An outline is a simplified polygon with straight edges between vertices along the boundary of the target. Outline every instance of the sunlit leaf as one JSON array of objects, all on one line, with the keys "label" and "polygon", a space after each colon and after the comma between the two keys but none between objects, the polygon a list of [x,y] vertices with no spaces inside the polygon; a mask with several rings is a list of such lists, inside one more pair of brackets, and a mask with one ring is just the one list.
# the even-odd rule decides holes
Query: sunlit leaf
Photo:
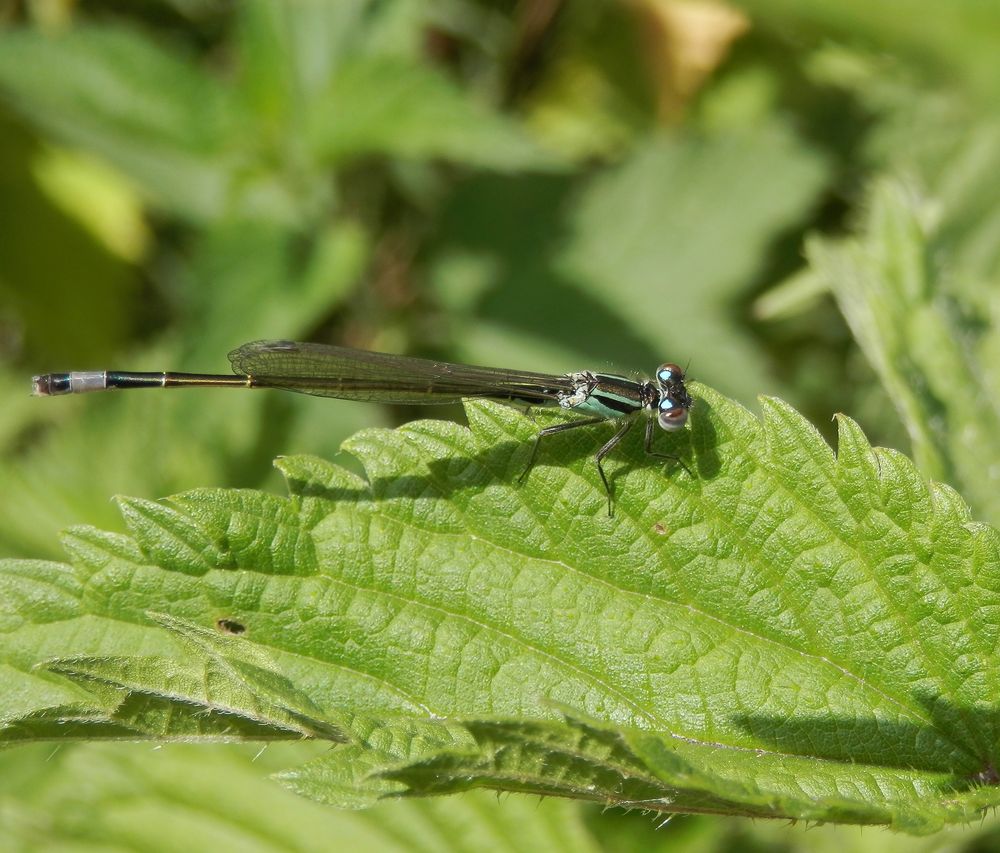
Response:
[{"label": "sunlit leaf", "polygon": [[1000,514],[1000,418],[995,395],[1000,379],[995,353],[1000,352],[1000,337],[990,318],[1000,315],[995,288],[980,287],[971,298],[961,299],[962,284],[946,286],[947,282],[974,271],[949,268],[950,254],[937,251],[937,245],[953,243],[947,230],[937,223],[931,201],[922,199],[916,189],[891,180],[877,184],[870,197],[870,208],[858,237],[844,241],[813,240],[808,251],[815,268],[830,285],[855,335],[891,397],[910,436],[916,460],[928,475],[954,484],[979,513],[996,523]]},{"label": "sunlit leaf", "polygon": [[[122,501],[129,537],[78,529],[66,539],[73,564],[4,563],[5,719],[7,740],[33,740],[32,719],[47,719],[50,734],[68,703],[89,704],[91,738],[126,727],[135,736],[216,739],[226,733],[211,721],[229,718],[231,739],[312,737],[350,744],[285,776],[290,784],[322,800],[356,805],[403,793],[443,793],[479,786],[553,794],[664,811],[702,811],[890,825],[917,834],[970,819],[995,802],[996,697],[1000,564],[996,531],[973,522],[955,492],[924,482],[904,456],[869,446],[855,423],[841,418],[838,455],[786,404],[765,399],[763,421],[700,385],[691,431],[658,441],[688,466],[649,464],[637,434],[612,458],[616,515],[611,519],[591,455],[607,431],[599,426],[548,440],[526,483],[518,484],[537,425],[493,403],[469,405],[470,429],[438,421],[359,433],[345,446],[364,463],[368,481],[312,457],[281,460],[292,497],[206,489],[157,502]],[[205,710],[203,732],[168,711],[175,703]]]}]

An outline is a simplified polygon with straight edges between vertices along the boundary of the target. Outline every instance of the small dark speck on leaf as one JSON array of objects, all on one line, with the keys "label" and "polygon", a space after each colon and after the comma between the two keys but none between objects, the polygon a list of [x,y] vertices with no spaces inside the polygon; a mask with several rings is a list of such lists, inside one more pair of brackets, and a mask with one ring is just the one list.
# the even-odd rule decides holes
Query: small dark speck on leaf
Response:
[{"label": "small dark speck on leaf", "polygon": [[246,631],[246,627],[242,623],[232,620],[224,618],[219,618],[215,623],[217,630],[224,634],[235,635],[241,635]]}]

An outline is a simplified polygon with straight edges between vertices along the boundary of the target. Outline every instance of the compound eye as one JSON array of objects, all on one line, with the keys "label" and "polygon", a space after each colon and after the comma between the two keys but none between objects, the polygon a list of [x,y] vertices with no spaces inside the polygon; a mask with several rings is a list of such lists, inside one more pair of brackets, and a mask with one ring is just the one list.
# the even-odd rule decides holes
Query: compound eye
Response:
[{"label": "compound eye", "polygon": [[672,384],[678,382],[683,381],[684,375],[682,370],[677,364],[671,363],[664,363],[656,370],[656,378],[661,387],[667,387]]},{"label": "compound eye", "polygon": [[670,397],[663,397],[658,404],[658,422],[660,427],[666,431],[677,431],[684,427],[688,418],[688,408],[676,400]]}]

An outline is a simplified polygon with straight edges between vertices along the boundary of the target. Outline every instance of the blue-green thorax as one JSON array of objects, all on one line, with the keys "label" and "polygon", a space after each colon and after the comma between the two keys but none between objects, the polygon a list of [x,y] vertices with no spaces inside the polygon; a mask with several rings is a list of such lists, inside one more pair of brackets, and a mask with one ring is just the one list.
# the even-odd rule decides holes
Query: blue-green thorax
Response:
[{"label": "blue-green thorax", "polygon": [[559,402],[562,407],[604,418],[617,419],[633,415],[643,410],[653,411],[660,398],[660,393],[651,382],[639,382],[615,375],[600,374],[587,371],[570,374],[576,386],[572,392],[561,396]]},{"label": "blue-green thorax", "polygon": [[558,402],[561,407],[602,418],[615,419],[627,418],[644,411],[651,417],[655,416],[663,429],[673,431],[682,428],[686,422],[688,413],[693,403],[685,388],[683,371],[674,364],[664,364],[657,371],[657,381],[638,381],[615,375],[587,372],[568,374],[573,383],[572,390],[558,394]]}]

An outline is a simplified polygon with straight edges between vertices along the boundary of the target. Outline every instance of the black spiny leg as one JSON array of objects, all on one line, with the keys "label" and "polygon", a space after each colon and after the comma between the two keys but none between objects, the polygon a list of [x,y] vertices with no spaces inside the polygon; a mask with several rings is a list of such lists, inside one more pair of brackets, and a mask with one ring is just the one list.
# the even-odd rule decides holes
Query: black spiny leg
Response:
[{"label": "black spiny leg", "polygon": [[606,490],[608,498],[608,512],[609,518],[613,517],[613,511],[612,492],[601,463],[603,458],[616,446],[633,426],[633,420],[629,419],[624,421],[622,425],[616,432],[609,441],[605,443],[595,455],[595,461],[600,475]]},{"label": "black spiny leg", "polygon": [[522,483],[525,479],[532,468],[536,459],[541,437],[554,434],[579,427],[587,426],[604,422],[608,419],[599,417],[593,417],[580,420],[575,420],[543,428],[536,436],[534,444],[527,464],[524,470],[518,479],[518,483]]},{"label": "black spiny leg", "polygon": [[668,460],[678,463],[693,479],[693,474],[681,458],[675,455],[655,452],[652,450],[652,446],[654,430],[654,421],[650,418],[646,423],[644,443],[644,450],[647,455],[655,458]]}]

